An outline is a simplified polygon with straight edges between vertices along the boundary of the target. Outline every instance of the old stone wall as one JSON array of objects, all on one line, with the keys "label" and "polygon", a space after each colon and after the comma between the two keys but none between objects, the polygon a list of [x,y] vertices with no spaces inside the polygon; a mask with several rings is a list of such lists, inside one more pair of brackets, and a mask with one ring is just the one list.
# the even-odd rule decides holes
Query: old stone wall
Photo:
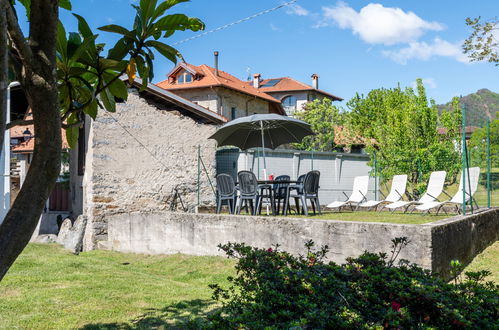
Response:
[{"label": "old stone wall", "polygon": [[[86,168],[87,172],[83,180],[84,200],[84,213],[89,217],[84,243],[84,250],[94,249],[99,241],[107,241],[107,219],[109,215],[138,211],[148,213],[168,209],[171,203],[173,190],[177,185],[186,208],[192,211],[197,206],[198,154],[198,145],[205,165],[211,177],[215,176],[215,156],[216,142],[207,138],[216,131],[215,125],[201,124],[192,119],[153,103],[139,96],[135,90],[130,90],[128,102],[118,104],[116,114],[100,113],[92,125],[89,137]],[[204,171],[201,176],[200,200],[202,205],[214,203],[214,196]]]},{"label": "old stone wall", "polygon": [[109,225],[108,248],[123,252],[158,254],[184,253],[194,255],[220,255],[224,254],[216,246],[221,243],[234,242],[243,242],[249,245],[265,248],[278,243],[282,249],[296,255],[304,252],[304,243],[311,239],[319,246],[328,245],[330,249],[328,259],[341,264],[348,257],[357,256],[365,251],[390,253],[391,238],[406,237],[411,241],[401,252],[398,258],[405,259],[447,277],[449,270],[448,266],[451,260],[456,259],[466,264],[471,261],[473,257],[499,238],[499,209],[494,209],[469,216],[459,216],[429,224],[415,225],[286,218],[162,212],[123,214],[109,217]]}]

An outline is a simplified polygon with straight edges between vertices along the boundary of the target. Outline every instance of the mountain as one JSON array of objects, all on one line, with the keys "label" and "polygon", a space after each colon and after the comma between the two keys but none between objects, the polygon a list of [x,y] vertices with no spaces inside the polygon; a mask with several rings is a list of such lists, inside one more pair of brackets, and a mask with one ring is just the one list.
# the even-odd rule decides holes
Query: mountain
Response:
[{"label": "mountain", "polygon": [[[476,126],[483,127],[488,119],[492,120],[496,119],[499,111],[499,94],[486,89],[481,89],[476,92],[460,98],[460,107],[464,103],[466,110],[467,126]],[[448,103],[443,105],[438,105],[438,109],[440,113],[445,110],[450,110],[451,102]]]}]

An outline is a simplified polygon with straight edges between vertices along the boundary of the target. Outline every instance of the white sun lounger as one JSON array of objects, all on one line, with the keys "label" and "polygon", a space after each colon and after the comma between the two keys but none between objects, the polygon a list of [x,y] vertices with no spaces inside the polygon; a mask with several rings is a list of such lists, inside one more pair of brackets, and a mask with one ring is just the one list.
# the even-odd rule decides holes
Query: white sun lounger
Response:
[{"label": "white sun lounger", "polygon": [[[450,204],[456,206],[457,210],[459,210],[459,206],[462,206],[463,202],[463,176],[462,173],[458,190],[454,196],[450,200],[442,202],[437,201],[433,201],[425,203],[421,205],[416,206],[416,209],[420,211],[429,211],[434,208],[438,207],[437,214],[443,206]],[[465,204],[469,201],[473,202],[473,196],[476,191],[478,187],[479,178],[480,174],[480,167],[469,168],[469,182],[466,174],[465,181]]]},{"label": "white sun lounger", "polygon": [[337,201],[333,202],[326,206],[328,208],[339,208],[342,206],[350,205],[353,210],[353,205],[357,206],[361,203],[366,200],[366,196],[368,189],[369,180],[369,176],[358,176],[354,178],[352,193],[349,197],[344,193],[348,198],[346,201]]},{"label": "white sun lounger", "polygon": [[405,211],[412,205],[418,204],[423,204],[435,201],[438,201],[438,196],[442,193],[446,175],[446,171],[436,171],[431,173],[426,191],[421,198],[417,201],[398,201],[390,204],[386,206],[389,210],[394,210],[401,207],[405,207]]},{"label": "white sun lounger", "polygon": [[393,203],[401,200],[406,191],[407,179],[407,175],[394,175],[392,181],[390,193],[386,196],[384,200],[376,201],[378,200],[372,200],[359,204],[359,207],[365,207],[369,208],[376,207],[381,204],[389,203]]}]

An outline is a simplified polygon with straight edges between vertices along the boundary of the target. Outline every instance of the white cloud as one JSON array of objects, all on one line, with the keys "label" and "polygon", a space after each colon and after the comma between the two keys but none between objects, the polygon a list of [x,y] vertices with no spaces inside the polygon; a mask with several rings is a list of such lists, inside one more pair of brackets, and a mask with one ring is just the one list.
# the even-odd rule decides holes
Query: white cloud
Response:
[{"label": "white cloud", "polygon": [[280,29],[272,23],[270,23],[270,27],[272,31],[280,31]]},{"label": "white cloud", "polygon": [[[436,82],[434,78],[428,77],[430,78],[423,78],[422,81],[425,87],[433,89],[437,88],[437,86]],[[415,81],[411,84],[413,89],[416,89],[417,87],[417,86]]]},{"label": "white cloud", "polygon": [[404,43],[413,42],[423,35],[426,30],[432,30],[436,31],[444,29],[444,25],[437,22],[429,22],[422,19],[414,13],[410,11],[406,12],[399,8],[384,7],[382,4],[371,3],[364,7],[358,12],[343,2],[338,2],[335,6],[327,7],[323,7],[323,21],[318,23],[317,27],[329,25],[333,22],[343,29],[350,29],[363,40],[368,43],[375,44],[393,45],[399,43]]},{"label": "white cloud", "polygon": [[460,42],[456,43],[451,43],[436,37],[432,43],[422,42],[412,42],[406,47],[394,51],[390,50],[383,51],[383,55],[401,64],[406,64],[410,59],[428,60],[437,56],[454,58],[456,60],[460,62],[467,63],[469,62],[468,58],[462,53],[461,44]]},{"label": "white cloud", "polygon": [[286,13],[292,15],[302,16],[306,16],[310,15],[310,12],[308,10],[297,4],[292,4],[287,6],[287,10]]}]

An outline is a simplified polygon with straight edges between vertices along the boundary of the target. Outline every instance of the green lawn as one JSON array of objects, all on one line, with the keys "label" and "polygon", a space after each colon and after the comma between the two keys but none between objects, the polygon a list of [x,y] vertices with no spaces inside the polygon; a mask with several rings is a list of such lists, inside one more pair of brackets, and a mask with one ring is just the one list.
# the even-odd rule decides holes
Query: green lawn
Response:
[{"label": "green lawn", "polygon": [[[185,320],[201,317],[217,306],[212,303],[209,283],[227,284],[226,278],[234,272],[234,261],[219,257],[198,257],[181,255],[163,256],[150,256],[102,251],[87,252],[76,256],[55,245],[30,244],[16,262],[0,285],[0,329],[121,329],[180,328]],[[489,279],[499,283],[499,241],[475,258],[475,260],[465,269],[473,271],[487,269],[494,273]]]},{"label": "green lawn", "polygon": [[[392,212],[357,211],[353,212],[349,211],[335,212],[326,211],[321,215],[317,215],[313,216],[310,210],[308,218],[314,219],[333,220],[349,221],[372,222],[380,222],[402,224],[420,224],[432,222],[450,217],[444,214],[436,216],[432,214],[428,215],[423,215],[419,213],[409,214],[410,213],[405,214],[401,212],[390,213]],[[287,217],[300,218],[304,218],[304,215],[298,215],[292,214]]]},{"label": "green lawn", "polygon": [[188,315],[197,315],[212,309],[210,283],[226,283],[227,276],[233,273],[234,261],[219,257],[195,257],[182,255],[162,256],[150,256],[118,253],[105,251],[93,251],[76,256],[55,245],[30,244],[20,257],[0,284],[0,329],[70,329],[77,328],[92,329],[134,326],[138,328],[147,328],[180,319]]},{"label": "green lawn", "polygon": [[487,248],[480,254],[466,267],[465,271],[473,271],[488,270],[493,273],[485,280],[493,281],[499,285],[499,241],[496,241],[495,243]]}]

